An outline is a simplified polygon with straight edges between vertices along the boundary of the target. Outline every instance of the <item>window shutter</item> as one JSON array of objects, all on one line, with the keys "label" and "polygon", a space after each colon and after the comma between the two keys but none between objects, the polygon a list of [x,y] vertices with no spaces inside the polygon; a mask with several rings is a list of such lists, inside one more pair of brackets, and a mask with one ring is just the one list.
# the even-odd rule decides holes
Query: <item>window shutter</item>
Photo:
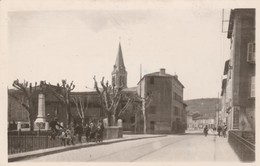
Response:
[{"label": "window shutter", "polygon": [[248,62],[255,63],[255,43],[248,43],[247,52],[247,60]]},{"label": "window shutter", "polygon": [[252,76],[250,82],[251,82],[251,86],[250,91],[251,89],[250,96],[251,97],[255,97],[255,76]]}]

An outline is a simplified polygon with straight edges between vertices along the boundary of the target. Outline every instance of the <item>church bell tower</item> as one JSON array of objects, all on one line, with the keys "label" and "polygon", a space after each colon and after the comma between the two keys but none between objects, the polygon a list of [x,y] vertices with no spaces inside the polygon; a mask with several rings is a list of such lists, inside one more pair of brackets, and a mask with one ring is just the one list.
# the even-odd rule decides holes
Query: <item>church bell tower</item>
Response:
[{"label": "church bell tower", "polygon": [[119,44],[119,46],[118,53],[116,59],[115,65],[113,66],[112,77],[112,85],[115,85],[116,88],[123,87],[123,88],[127,88],[127,72],[125,68],[123,57],[121,46],[120,42]]}]

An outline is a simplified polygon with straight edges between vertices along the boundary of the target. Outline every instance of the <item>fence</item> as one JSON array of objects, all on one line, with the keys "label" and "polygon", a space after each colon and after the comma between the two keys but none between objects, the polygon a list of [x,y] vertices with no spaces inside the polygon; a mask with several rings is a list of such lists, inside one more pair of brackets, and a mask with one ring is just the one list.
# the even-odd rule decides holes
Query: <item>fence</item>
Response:
[{"label": "fence", "polygon": [[243,138],[242,139],[241,133],[234,131],[229,131],[229,135],[228,140],[229,143],[240,159],[242,161],[246,162],[250,162],[255,161],[255,144],[250,142],[247,140]]},{"label": "fence", "polygon": [[[41,131],[39,136],[35,135],[38,134],[37,131],[29,132],[31,131],[25,131],[21,132],[15,131],[13,131],[8,133],[8,154],[12,154],[37,150],[42,149],[52,148],[54,147],[63,146],[61,141],[57,136],[55,140],[51,140],[50,137],[50,132],[48,131]],[[103,138],[104,140],[109,139],[122,138],[122,128],[120,127],[107,127],[109,128],[105,128],[105,130],[103,134]],[[83,132],[82,138],[82,142],[86,142],[85,132]],[[79,143],[78,142],[77,136],[75,136],[74,141],[75,144]]]},{"label": "fence", "polygon": [[50,140],[50,137],[46,135],[46,136],[25,135],[19,135],[21,136],[13,135],[9,135],[8,138],[8,154],[13,154],[18,153],[31,151],[41,149],[51,148],[54,147],[61,146],[61,142],[60,139],[56,138],[55,140]]}]

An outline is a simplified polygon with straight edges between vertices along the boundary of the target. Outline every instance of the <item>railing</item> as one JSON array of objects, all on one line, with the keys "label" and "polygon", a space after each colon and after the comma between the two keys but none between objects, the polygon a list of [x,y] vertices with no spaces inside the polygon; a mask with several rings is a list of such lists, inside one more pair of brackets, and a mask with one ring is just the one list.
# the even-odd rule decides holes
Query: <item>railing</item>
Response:
[{"label": "railing", "polygon": [[255,161],[255,144],[252,143],[245,139],[240,136],[240,134],[235,131],[229,131],[228,141],[231,146],[240,159],[241,161],[246,162],[250,162]]},{"label": "railing", "polygon": [[13,135],[9,135],[8,138],[8,154],[13,154],[18,153],[25,152],[42,149],[50,148],[60,146],[62,146],[61,142],[59,138],[57,138],[54,140],[50,140],[50,137],[48,136],[44,136],[26,135],[19,135],[21,136]]},{"label": "railing", "polygon": [[[50,131],[42,131],[39,133],[36,131],[30,132],[32,131],[25,131],[21,132],[17,131],[13,131],[8,133],[8,155],[13,154],[31,151],[42,149],[53,148],[53,147],[64,146],[64,145],[61,140],[57,135],[55,139],[56,140],[51,140],[50,137]],[[103,135],[103,140],[109,139],[122,138],[123,133],[121,127],[107,127],[109,128],[105,128]],[[80,143],[78,142],[78,138],[75,134],[73,140],[75,144]],[[82,142],[86,142],[86,138],[85,133],[84,131],[82,137]],[[38,134],[39,134],[40,135],[35,135]]]}]

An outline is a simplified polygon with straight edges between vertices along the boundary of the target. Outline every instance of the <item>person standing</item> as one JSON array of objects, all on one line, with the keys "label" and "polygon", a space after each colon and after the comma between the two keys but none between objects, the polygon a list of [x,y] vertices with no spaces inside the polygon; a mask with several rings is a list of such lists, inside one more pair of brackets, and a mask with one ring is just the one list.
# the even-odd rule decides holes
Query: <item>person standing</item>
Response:
[{"label": "person standing", "polygon": [[67,145],[71,145],[70,144],[74,145],[74,130],[72,126],[71,130],[69,127],[66,131],[67,138],[66,136],[67,141]]},{"label": "person standing", "polygon": [[226,135],[227,129],[227,126],[224,122],[223,131],[223,136],[225,139]]},{"label": "person standing", "polygon": [[222,130],[221,126],[218,126],[217,130],[219,138],[221,135],[220,134]]},{"label": "person standing", "polygon": [[86,132],[85,133],[86,137],[86,141],[89,142],[90,134],[90,128],[88,124],[86,124]]},{"label": "person standing", "polygon": [[60,136],[61,142],[62,145],[65,146],[66,146],[66,139],[67,135],[65,130],[63,128],[63,130]]},{"label": "person standing", "polygon": [[96,132],[96,127],[92,121],[90,124],[90,141],[93,140],[95,140]]},{"label": "person standing", "polygon": [[100,135],[101,143],[103,141],[103,137],[104,129],[104,125],[102,120],[100,120]]},{"label": "person standing", "polygon": [[75,134],[79,135],[78,136],[78,139],[79,143],[82,143],[82,138],[83,128],[81,124],[77,124],[75,128]]},{"label": "person standing", "polygon": [[203,130],[205,136],[209,135],[208,134],[208,129],[207,124],[204,128],[204,132]]},{"label": "person standing", "polygon": [[63,129],[64,129],[58,122],[58,118],[56,117],[55,116],[54,120],[51,121],[49,125],[51,129],[51,134],[52,132],[51,136],[51,140],[55,140],[56,134],[57,136],[59,132],[57,128],[56,129],[57,126]]}]

